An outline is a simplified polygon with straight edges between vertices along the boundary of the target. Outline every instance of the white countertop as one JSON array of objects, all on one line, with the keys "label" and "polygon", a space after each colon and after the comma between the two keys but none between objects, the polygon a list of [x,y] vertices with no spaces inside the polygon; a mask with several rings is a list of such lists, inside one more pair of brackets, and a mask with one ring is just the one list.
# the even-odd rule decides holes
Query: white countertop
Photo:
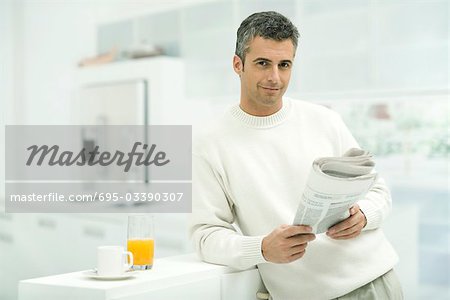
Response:
[{"label": "white countertop", "polygon": [[179,256],[156,259],[152,270],[138,271],[135,276],[122,280],[114,280],[110,281],[91,279],[84,275],[83,271],[25,280],[19,282],[19,300],[43,299],[48,300],[59,299],[70,300],[81,299],[85,300],[124,299],[175,299],[175,295],[197,295],[201,295],[201,299],[232,299],[223,297],[225,287],[229,293],[236,293],[229,286],[235,284],[236,280],[248,282],[252,289],[249,294],[254,296],[261,285],[258,271],[254,269],[242,272],[223,266],[201,262],[194,253]]},{"label": "white countertop", "polygon": [[176,277],[179,279],[187,275],[191,278],[200,274],[205,275],[210,274],[220,274],[227,273],[227,267],[211,264],[203,263],[193,254],[184,255],[156,260],[153,269],[144,271],[136,271],[132,278],[121,280],[99,280],[89,278],[83,274],[84,271],[69,273],[26,280],[21,281],[21,284],[25,284],[32,283],[36,284],[86,288],[91,289],[107,290],[116,288],[131,287],[135,289],[143,282],[147,288],[153,285],[157,285],[168,278],[172,278]]}]

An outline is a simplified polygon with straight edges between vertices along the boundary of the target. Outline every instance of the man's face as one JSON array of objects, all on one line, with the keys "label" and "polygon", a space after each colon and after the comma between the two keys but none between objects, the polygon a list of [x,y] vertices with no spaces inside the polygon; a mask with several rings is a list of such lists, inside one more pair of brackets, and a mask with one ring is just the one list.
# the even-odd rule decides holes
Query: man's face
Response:
[{"label": "man's face", "polygon": [[249,49],[245,57],[245,66],[239,57],[235,56],[233,60],[233,66],[236,73],[239,74],[241,81],[241,106],[246,112],[256,115],[268,115],[273,113],[280,109],[282,104],[281,99],[287,88],[289,83],[295,52],[292,41],[289,39],[282,41],[276,41],[260,37],[256,37],[249,43]]}]

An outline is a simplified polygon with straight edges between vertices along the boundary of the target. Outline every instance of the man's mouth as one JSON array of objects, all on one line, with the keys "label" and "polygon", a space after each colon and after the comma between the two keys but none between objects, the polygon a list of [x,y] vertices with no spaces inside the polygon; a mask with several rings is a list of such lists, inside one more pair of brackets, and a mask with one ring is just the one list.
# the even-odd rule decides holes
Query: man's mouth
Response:
[{"label": "man's mouth", "polygon": [[266,90],[275,91],[277,91],[281,89],[276,87],[271,87],[259,86],[262,88]]}]

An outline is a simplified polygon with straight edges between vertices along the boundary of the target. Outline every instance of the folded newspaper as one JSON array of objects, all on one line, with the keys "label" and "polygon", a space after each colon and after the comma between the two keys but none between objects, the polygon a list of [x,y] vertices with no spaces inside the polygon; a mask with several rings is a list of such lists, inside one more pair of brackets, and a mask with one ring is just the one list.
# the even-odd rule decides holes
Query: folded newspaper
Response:
[{"label": "folded newspaper", "polygon": [[293,224],[296,225],[302,224],[311,226],[316,234],[325,232],[332,226],[344,220],[350,216],[349,208],[359,200],[363,199],[365,195],[376,181],[377,175],[373,170],[375,164],[372,159],[372,155],[368,152],[360,149],[352,148],[347,151],[342,157],[325,157],[316,159],[313,163],[304,192],[295,216]]}]

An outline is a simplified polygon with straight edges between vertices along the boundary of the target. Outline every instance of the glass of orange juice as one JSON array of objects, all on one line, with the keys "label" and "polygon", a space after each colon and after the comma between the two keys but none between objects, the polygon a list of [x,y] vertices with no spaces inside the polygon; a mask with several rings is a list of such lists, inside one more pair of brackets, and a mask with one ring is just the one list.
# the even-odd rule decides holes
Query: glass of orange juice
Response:
[{"label": "glass of orange juice", "polygon": [[134,260],[132,269],[136,270],[144,270],[151,269],[153,265],[154,252],[153,223],[153,216],[147,215],[129,215],[128,218],[128,229],[127,248],[133,255]]}]

